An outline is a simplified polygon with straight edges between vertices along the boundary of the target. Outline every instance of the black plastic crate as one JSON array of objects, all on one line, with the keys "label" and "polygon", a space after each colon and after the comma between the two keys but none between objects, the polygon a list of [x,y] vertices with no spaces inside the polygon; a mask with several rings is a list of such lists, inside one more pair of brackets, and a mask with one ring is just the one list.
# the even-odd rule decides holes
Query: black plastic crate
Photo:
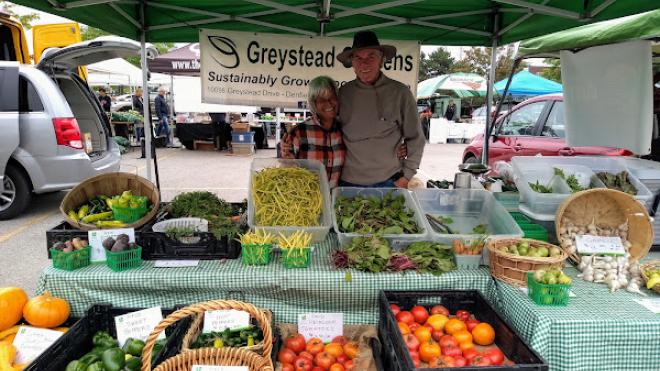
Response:
[{"label": "black plastic crate", "polygon": [[[466,310],[473,314],[477,320],[490,324],[495,330],[495,344],[504,354],[506,358],[516,363],[516,365],[490,366],[485,369],[494,370],[547,371],[548,365],[521,337],[503,318],[501,314],[488,303],[481,293],[475,290],[458,291],[454,290],[440,290],[436,291],[381,291],[379,301],[379,320],[378,331],[383,344],[383,360],[387,371],[438,370],[448,370],[448,368],[422,369],[415,369],[411,358],[401,335],[395,318],[390,308],[390,304],[396,304],[403,310],[409,310],[417,304],[429,309],[435,305],[444,305],[452,314],[461,309]],[[483,367],[463,367],[462,370],[476,371],[484,369]]]},{"label": "black plastic crate", "polygon": [[[23,371],[64,371],[69,362],[79,359],[93,349],[92,338],[95,333],[102,330],[107,331],[114,337],[116,336],[115,322],[114,317],[120,315],[140,310],[144,308],[118,308],[108,304],[93,304],[86,312],[85,316],[79,320],[49,348],[26,367]],[[191,317],[187,317],[171,325],[165,330],[168,340],[159,355],[153,358],[152,368],[166,360],[178,354],[184,336],[191,322]],[[162,308],[163,314],[168,316],[176,309],[168,309]],[[177,306],[176,310],[185,306]]]},{"label": "black plastic crate", "polygon": [[46,245],[48,259],[52,258],[50,251],[50,248],[57,242],[64,242],[71,239],[78,237],[82,239],[88,239],[88,235],[87,231],[83,230],[77,229],[73,227],[65,221],[63,221],[51,229],[46,231],[46,235],[47,247]]}]

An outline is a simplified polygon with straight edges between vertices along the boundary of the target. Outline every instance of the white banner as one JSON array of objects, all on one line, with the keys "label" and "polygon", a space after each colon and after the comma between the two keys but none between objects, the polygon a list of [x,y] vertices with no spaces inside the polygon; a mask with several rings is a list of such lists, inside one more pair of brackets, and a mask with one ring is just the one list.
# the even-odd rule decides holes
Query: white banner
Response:
[{"label": "white banner", "polygon": [[[355,79],[355,74],[352,68],[345,68],[335,57],[345,49],[351,47],[353,38],[343,38],[295,36],[201,29],[200,35],[202,103],[235,104],[257,106],[276,106],[292,108],[306,108],[308,85],[313,78],[322,75],[327,75],[335,79],[340,86]],[[415,41],[403,41],[379,40],[382,45],[394,45],[397,49],[397,56],[384,64],[383,71],[388,77],[406,84],[416,96],[420,52],[419,43]]]}]

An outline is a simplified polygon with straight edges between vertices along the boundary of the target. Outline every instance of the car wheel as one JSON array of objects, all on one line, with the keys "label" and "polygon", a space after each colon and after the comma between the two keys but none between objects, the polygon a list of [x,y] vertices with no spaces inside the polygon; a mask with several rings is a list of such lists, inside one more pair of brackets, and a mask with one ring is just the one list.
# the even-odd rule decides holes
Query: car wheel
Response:
[{"label": "car wheel", "polygon": [[472,155],[468,155],[464,160],[463,163],[470,164],[474,164],[478,163],[477,159],[476,157]]},{"label": "car wheel", "polygon": [[32,195],[32,187],[28,176],[22,169],[10,163],[6,167],[5,175],[3,181],[3,187],[0,191],[0,220],[5,220],[10,219],[18,215],[27,209],[31,201]]}]

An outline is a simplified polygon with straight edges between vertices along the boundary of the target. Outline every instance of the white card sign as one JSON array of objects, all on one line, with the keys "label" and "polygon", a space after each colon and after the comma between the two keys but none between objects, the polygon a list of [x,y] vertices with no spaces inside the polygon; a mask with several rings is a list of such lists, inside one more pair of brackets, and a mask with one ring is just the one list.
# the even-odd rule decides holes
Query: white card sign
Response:
[{"label": "white card sign", "polygon": [[203,333],[207,334],[213,332],[220,332],[224,331],[228,328],[233,331],[248,329],[250,324],[250,316],[248,312],[231,309],[232,310],[220,310],[206,311],[204,319]]},{"label": "white card sign", "polygon": [[[129,313],[115,317],[115,321],[117,333],[117,339],[121,348],[128,338],[138,339],[146,341],[150,334],[163,318],[162,311],[160,307],[151,308]],[[159,334],[158,339],[164,339],[166,336],[164,331]]]},{"label": "white card sign", "polygon": [[592,255],[592,254],[609,255],[625,255],[626,252],[620,237],[608,237],[588,235],[576,235],[576,244],[578,253]]},{"label": "white card sign", "polygon": [[168,268],[189,267],[195,267],[199,265],[199,260],[157,260],[154,264],[154,268]]},{"label": "white card sign", "polygon": [[343,313],[307,313],[307,314],[298,314],[298,332],[306,338],[304,339],[319,338],[325,343],[331,342],[334,337],[343,335]]},{"label": "white card sign", "polygon": [[15,357],[12,363],[25,364],[30,362],[39,356],[59,338],[63,333],[59,331],[29,327],[21,326],[12,344],[18,349]]},{"label": "white card sign", "polygon": [[633,299],[634,301],[643,306],[652,312],[656,314],[660,314],[660,298],[650,298],[646,299]]},{"label": "white card sign", "polygon": [[220,366],[198,365],[193,365],[191,369],[191,371],[249,371],[249,367],[247,366]]},{"label": "white card sign", "polygon": [[94,230],[88,231],[88,240],[91,247],[91,254],[90,258],[91,262],[105,262],[106,260],[105,250],[101,243],[107,238],[110,237],[116,238],[118,234],[127,234],[129,237],[129,242],[135,242],[134,232],[134,228],[123,228],[121,229],[114,229]]}]

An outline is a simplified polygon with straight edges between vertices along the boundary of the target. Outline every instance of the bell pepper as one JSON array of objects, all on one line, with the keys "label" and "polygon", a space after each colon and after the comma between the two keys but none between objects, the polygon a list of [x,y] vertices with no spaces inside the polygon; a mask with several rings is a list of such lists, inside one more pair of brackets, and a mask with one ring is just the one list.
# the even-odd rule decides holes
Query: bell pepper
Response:
[{"label": "bell pepper", "polygon": [[90,223],[109,218],[113,216],[113,212],[109,210],[109,212],[100,213],[88,215],[83,218],[82,221],[86,223]]},{"label": "bell pepper", "polygon": [[129,189],[128,191],[124,191],[121,196],[121,198],[127,200],[131,200],[132,198],[132,193]]},{"label": "bell pepper", "polygon": [[101,356],[105,348],[97,347],[91,351],[78,360],[78,361],[83,363],[87,366],[88,366],[96,362],[101,360]]},{"label": "bell pepper", "polygon": [[127,360],[126,361],[125,368],[124,366],[123,371],[140,371],[142,367],[142,361],[140,357],[132,357]]},{"label": "bell pepper", "polygon": [[135,339],[130,345],[128,349],[128,353],[132,355],[137,357],[142,355],[142,352],[145,346],[145,342],[139,339]]},{"label": "bell pepper", "polygon": [[129,337],[125,342],[122,348],[122,351],[124,351],[124,353],[129,354],[129,347],[130,345],[135,339],[131,337]]},{"label": "bell pepper", "polygon": [[102,364],[105,371],[120,371],[126,365],[125,355],[121,348],[117,347],[113,347],[104,351],[101,357]]},{"label": "bell pepper", "polygon": [[86,371],[104,371],[104,368],[101,361],[98,361],[92,364],[87,367]]},{"label": "bell pepper", "polygon": [[107,331],[99,331],[92,337],[92,342],[96,347],[105,348],[112,348],[118,346],[117,340],[112,337]]},{"label": "bell pepper", "polygon": [[78,360],[70,361],[65,370],[66,371],[86,371],[88,366]]}]

